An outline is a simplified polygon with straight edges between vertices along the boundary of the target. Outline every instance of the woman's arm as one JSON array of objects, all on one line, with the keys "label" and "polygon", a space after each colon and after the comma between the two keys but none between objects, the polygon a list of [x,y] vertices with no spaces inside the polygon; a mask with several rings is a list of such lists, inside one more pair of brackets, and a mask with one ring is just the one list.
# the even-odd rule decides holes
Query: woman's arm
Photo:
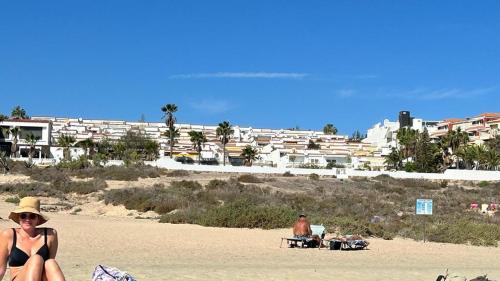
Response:
[{"label": "woman's arm", "polygon": [[7,264],[9,253],[9,247],[10,241],[12,238],[12,230],[10,229],[6,229],[1,232],[0,237],[0,279],[1,281],[6,272]]},{"label": "woman's arm", "polygon": [[57,253],[58,247],[58,238],[57,233],[55,229],[49,229],[49,236],[51,236],[52,237],[49,249],[49,256],[51,259],[55,259]]}]

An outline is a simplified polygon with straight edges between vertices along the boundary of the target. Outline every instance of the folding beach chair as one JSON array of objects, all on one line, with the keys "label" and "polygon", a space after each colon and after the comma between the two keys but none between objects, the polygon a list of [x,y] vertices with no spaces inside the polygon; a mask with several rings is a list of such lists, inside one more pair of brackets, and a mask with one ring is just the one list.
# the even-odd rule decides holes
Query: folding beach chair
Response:
[{"label": "folding beach chair", "polygon": [[[294,237],[282,237],[281,240],[280,248],[281,248],[284,240],[286,240],[289,247],[298,247],[303,248],[307,247],[312,244],[312,243],[314,239],[311,237],[302,237],[298,238]],[[312,234],[311,236],[315,235],[319,236],[321,240],[323,239],[326,232],[326,228],[322,225],[311,225]],[[321,245],[321,241],[320,244],[318,247]]]}]

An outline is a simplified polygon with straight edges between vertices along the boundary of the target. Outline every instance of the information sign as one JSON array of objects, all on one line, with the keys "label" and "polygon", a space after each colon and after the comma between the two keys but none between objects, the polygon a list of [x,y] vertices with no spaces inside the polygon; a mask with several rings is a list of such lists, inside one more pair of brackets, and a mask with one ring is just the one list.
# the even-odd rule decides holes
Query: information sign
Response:
[{"label": "information sign", "polygon": [[416,215],[432,215],[433,211],[433,203],[432,199],[417,199],[416,202]]}]

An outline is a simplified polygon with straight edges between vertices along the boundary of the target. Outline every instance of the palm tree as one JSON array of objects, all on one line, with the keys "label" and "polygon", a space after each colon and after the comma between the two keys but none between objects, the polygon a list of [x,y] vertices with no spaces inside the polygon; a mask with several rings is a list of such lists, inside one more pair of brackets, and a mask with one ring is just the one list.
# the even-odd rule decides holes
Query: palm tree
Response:
[{"label": "palm tree", "polygon": [[162,112],[164,112],[165,123],[167,126],[169,130],[169,135],[170,143],[169,141],[170,149],[170,158],[172,158],[175,134],[175,126],[176,119],[174,115],[173,115],[177,110],[177,106],[174,104],[165,104],[161,109]]},{"label": "palm tree", "polygon": [[73,136],[61,134],[59,137],[57,143],[58,141],[59,146],[65,147],[64,148],[64,153],[63,151],[64,159],[67,160],[71,160],[71,155],[70,148],[76,140],[75,139]]},{"label": "palm tree", "polygon": [[164,136],[168,139],[168,143],[170,147],[170,155],[172,159],[173,150],[173,146],[177,143],[177,140],[176,140],[180,135],[180,130],[176,128],[173,131],[169,130],[164,133]]},{"label": "palm tree", "polygon": [[226,121],[221,122],[216,130],[216,135],[220,140],[223,145],[223,164],[225,167],[226,157],[226,150],[225,148],[227,143],[228,143],[231,136],[234,132],[234,131],[231,127],[230,123]]},{"label": "palm tree", "polygon": [[500,133],[493,138],[487,141],[487,143],[486,143],[489,149],[494,150],[498,152],[500,152]]},{"label": "palm tree", "polygon": [[85,157],[92,156],[94,151],[94,149],[96,146],[96,144],[92,139],[88,138],[87,139],[80,141],[75,144],[75,146],[83,148],[85,151]]},{"label": "palm tree", "polygon": [[25,140],[26,142],[29,146],[29,161],[30,165],[32,163],[32,159],[35,152],[35,147],[36,143],[42,138],[40,136],[36,136],[32,133],[30,133],[26,136]]},{"label": "palm tree", "polygon": [[460,147],[467,144],[469,141],[469,135],[466,133],[468,132],[462,131],[459,127],[452,135],[451,142],[452,152],[454,148],[456,150]]},{"label": "palm tree", "polygon": [[[441,146],[447,150],[449,152],[450,148],[451,150],[451,155],[455,155],[458,157],[457,153],[459,149],[460,148],[468,144],[469,140],[469,137],[467,133],[458,128],[457,130],[453,130],[449,132],[448,133],[441,141]],[[458,159],[456,159],[457,163],[456,165],[458,169]],[[447,154],[446,151],[445,154]]]},{"label": "palm tree", "polygon": [[195,131],[191,131],[187,134],[190,136],[190,140],[193,144],[194,148],[197,150],[198,154],[198,163],[201,164],[201,153],[203,146],[203,144],[207,141],[206,137],[203,132]]},{"label": "palm tree", "polygon": [[124,159],[126,155],[127,147],[124,141],[117,141],[112,144],[112,158],[116,160],[124,160]]},{"label": "palm tree", "polygon": [[8,119],[8,116],[1,114],[0,115],[0,122],[4,121]]},{"label": "palm tree", "polygon": [[386,156],[385,157],[385,163],[389,169],[393,169],[398,170],[403,166],[403,162],[404,157],[401,151],[393,147],[390,154]]},{"label": "palm tree", "polygon": [[254,160],[258,159],[258,153],[257,149],[252,148],[250,145],[247,145],[242,151],[241,156],[245,158],[245,165],[248,166],[252,166],[253,159]]},{"label": "palm tree", "polygon": [[490,170],[498,170],[498,168],[500,165],[500,152],[495,151],[497,150],[490,149],[485,152],[484,157],[485,161],[487,165],[487,169]]},{"label": "palm tree", "polygon": [[455,154],[459,147],[466,145],[469,141],[469,137],[467,133],[458,128],[457,130],[453,130],[449,132],[448,133],[444,138],[443,141],[445,145],[451,149],[451,153]]},{"label": "palm tree", "polygon": [[489,169],[488,164],[488,148],[484,145],[480,144],[482,145],[476,145],[477,147],[477,157],[478,169]]},{"label": "palm tree", "polygon": [[329,123],[325,125],[323,129],[324,134],[331,135],[336,135],[338,131],[336,127],[332,124]]},{"label": "palm tree", "polygon": [[[463,166],[467,169],[473,169],[474,165],[478,158],[478,151],[475,145],[470,145],[462,147],[455,152],[455,155],[463,161]],[[457,168],[459,167],[460,163],[457,163]]]},{"label": "palm tree", "polygon": [[26,112],[23,108],[18,105],[19,106],[14,107],[11,112],[11,118],[16,119],[28,119],[29,117],[26,113]]},{"label": "palm tree", "polygon": [[20,133],[20,129],[17,127],[12,127],[14,128],[10,129],[10,134],[12,135],[11,152],[11,157],[16,157],[17,153],[17,148],[18,138]]},{"label": "palm tree", "polygon": [[417,141],[418,134],[416,130],[409,128],[404,127],[404,128],[399,129],[397,133],[397,139],[400,146],[401,144],[404,159],[406,159],[410,157],[414,157]]},{"label": "palm tree", "polygon": [[146,160],[151,161],[157,159],[159,149],[159,145],[156,141],[148,139],[144,141],[144,151]]}]

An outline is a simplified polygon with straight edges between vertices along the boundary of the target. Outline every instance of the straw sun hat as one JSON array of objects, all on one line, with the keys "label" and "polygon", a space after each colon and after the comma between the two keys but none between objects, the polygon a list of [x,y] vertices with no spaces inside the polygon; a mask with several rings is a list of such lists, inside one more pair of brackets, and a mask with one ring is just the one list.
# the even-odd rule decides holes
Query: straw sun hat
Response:
[{"label": "straw sun hat", "polygon": [[46,216],[40,213],[40,201],[38,198],[32,197],[25,197],[20,200],[19,205],[17,208],[10,213],[9,218],[13,220],[15,222],[19,224],[20,218],[19,218],[21,213],[33,213],[38,215],[39,217],[38,225],[40,225],[44,223],[50,219]]}]

